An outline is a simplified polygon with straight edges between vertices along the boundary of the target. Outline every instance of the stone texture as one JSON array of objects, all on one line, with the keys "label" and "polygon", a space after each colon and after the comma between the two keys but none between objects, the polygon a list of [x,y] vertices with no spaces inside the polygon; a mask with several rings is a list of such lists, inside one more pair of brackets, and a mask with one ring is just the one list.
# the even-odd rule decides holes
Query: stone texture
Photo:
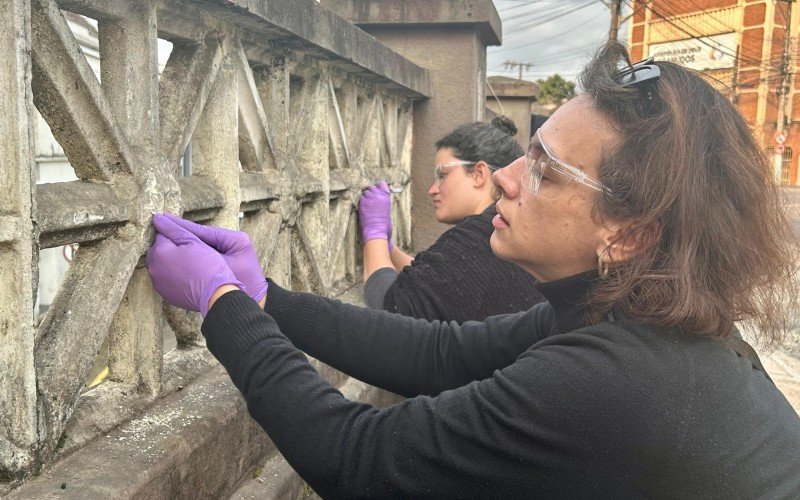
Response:
[{"label": "stone texture", "polygon": [[34,450],[37,439],[36,382],[34,368],[33,292],[38,284],[34,256],[36,237],[34,226],[35,201],[33,188],[32,99],[30,90],[31,70],[28,54],[30,39],[30,3],[26,0],[0,0],[0,46],[4,47],[0,54],[0,132],[0,224],[3,228],[0,237],[0,357],[3,361],[0,370],[0,485],[23,474],[34,462]]}]

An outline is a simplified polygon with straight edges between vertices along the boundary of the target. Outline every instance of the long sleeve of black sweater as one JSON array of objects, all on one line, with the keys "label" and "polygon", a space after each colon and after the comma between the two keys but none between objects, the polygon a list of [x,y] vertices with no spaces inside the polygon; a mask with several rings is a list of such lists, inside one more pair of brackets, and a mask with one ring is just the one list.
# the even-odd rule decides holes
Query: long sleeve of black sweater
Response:
[{"label": "long sleeve of black sweater", "polygon": [[[503,390],[496,381],[483,381],[435,397],[418,397],[384,410],[347,400],[316,373],[303,354],[279,331],[276,322],[242,292],[232,292],[221,296],[202,325],[211,351],[220,360],[247,401],[251,414],[264,428],[290,463],[323,497],[363,497],[432,496],[483,491],[502,491],[503,463],[516,469],[520,466],[513,450],[497,441],[499,431],[521,438],[521,430],[510,425],[504,412],[516,406],[513,387],[520,383],[509,381]],[[271,285],[267,307],[279,316],[293,315],[283,324],[298,346],[311,346],[307,337],[323,335],[330,337],[308,352],[342,369],[361,362],[360,378],[405,393],[425,392],[436,393],[449,385],[456,387],[511,361],[528,346],[513,348],[514,339],[499,340],[499,331],[483,333],[481,325],[433,325],[380,311],[361,310],[365,323],[337,325],[337,316],[348,313],[346,305],[304,294],[283,291]],[[436,359],[418,360],[415,355],[426,349],[435,342],[450,355],[465,362],[443,363]],[[438,373],[450,382],[431,385],[432,373]],[[488,469],[480,463],[495,454],[497,462]],[[468,356],[478,357],[478,369],[465,361]],[[331,321],[336,325],[322,332],[318,325]],[[488,425],[494,430],[474,432]],[[517,343],[530,345],[532,338]],[[391,340],[409,338],[405,343]]]},{"label": "long sleeve of black sweater", "polygon": [[[439,324],[348,306],[332,300],[283,290],[271,283],[265,312],[241,291],[222,295],[202,324],[210,351],[220,360],[245,398],[250,411],[298,473],[323,497],[477,497],[481,498],[611,496],[788,496],[800,488],[800,426],[796,415],[780,393],[746,361],[709,339],[675,337],[602,325],[549,335],[553,320],[549,303],[527,313],[490,319],[485,323]],[[409,395],[424,394],[383,410],[348,400],[317,373],[297,347],[367,382]]]}]

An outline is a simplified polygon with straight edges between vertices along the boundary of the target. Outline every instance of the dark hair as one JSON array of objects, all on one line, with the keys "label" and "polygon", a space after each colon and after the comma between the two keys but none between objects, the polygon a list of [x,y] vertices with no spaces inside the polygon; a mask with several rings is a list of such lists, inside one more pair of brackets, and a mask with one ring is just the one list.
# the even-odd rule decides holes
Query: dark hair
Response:
[{"label": "dark hair", "polygon": [[751,320],[758,344],[773,346],[784,336],[797,298],[797,240],[785,212],[767,160],[748,127],[732,104],[698,75],[673,63],[656,62],[662,76],[657,80],[653,102],[643,106],[644,93],[637,87],[623,87],[613,79],[621,67],[631,67],[626,49],[620,43],[609,43],[599,50],[578,79],[583,91],[621,134],[621,143],[612,151],[606,151],[599,172],[600,179],[614,195],[599,194],[592,214],[598,221],[610,221],[627,229],[618,241],[623,244],[635,244],[639,252],[629,260],[613,264],[607,277],[600,280],[589,299],[592,321],[599,321],[613,308],[619,308],[628,315],[695,334],[724,337],[730,334],[735,321]]},{"label": "dark hair", "polygon": [[[435,143],[436,149],[451,148],[455,157],[465,161],[484,161],[495,169],[505,167],[525,153],[513,138],[517,132],[517,128],[512,119],[504,115],[493,118],[490,124],[479,122],[467,124],[460,126]],[[471,167],[466,170],[471,172]]]}]

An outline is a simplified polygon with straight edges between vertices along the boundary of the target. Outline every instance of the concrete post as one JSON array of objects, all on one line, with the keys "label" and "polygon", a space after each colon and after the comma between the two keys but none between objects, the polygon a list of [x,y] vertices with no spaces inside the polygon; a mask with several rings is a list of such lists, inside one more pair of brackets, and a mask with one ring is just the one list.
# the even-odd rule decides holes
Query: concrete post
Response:
[{"label": "concrete post", "polygon": [[30,3],[26,0],[2,0],[0,4],[0,43],[5,48],[0,55],[0,114],[3,118],[0,127],[0,211],[0,339],[0,357],[3,361],[0,373],[0,482],[7,481],[30,467],[37,439],[36,384],[34,365],[34,350],[33,309],[37,279],[34,259],[37,243],[33,225],[35,218],[35,201],[33,195],[32,101],[30,87],[31,69],[27,59],[31,35],[30,18]]},{"label": "concrete post", "polygon": [[431,92],[429,100],[417,102],[414,106],[414,139],[412,153],[412,243],[415,251],[427,248],[448,227],[435,221],[433,207],[427,192],[433,179],[434,143],[463,122],[483,121],[485,102],[484,86],[486,77],[486,46],[499,45],[501,41],[501,21],[491,0],[407,0],[403,2],[388,0],[321,0],[321,3],[374,36],[381,42],[416,64],[430,72]]},{"label": "concrete post", "polygon": [[533,82],[500,76],[494,76],[487,80],[486,108],[497,115],[504,114],[512,118],[518,129],[515,139],[525,151],[528,147],[531,135],[531,124],[532,104],[537,101],[538,91],[538,85]]}]

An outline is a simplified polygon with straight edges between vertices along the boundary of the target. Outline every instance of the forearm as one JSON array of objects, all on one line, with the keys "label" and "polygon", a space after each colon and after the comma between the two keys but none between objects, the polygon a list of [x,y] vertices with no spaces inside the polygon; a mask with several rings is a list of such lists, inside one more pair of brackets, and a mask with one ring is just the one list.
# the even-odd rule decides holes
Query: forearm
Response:
[{"label": "forearm", "polygon": [[489,322],[460,325],[419,320],[394,314],[351,306],[310,294],[287,291],[270,281],[266,310],[275,320],[283,333],[300,349],[341,371],[373,385],[404,395],[433,394],[462,385],[470,381],[489,377],[494,370],[507,366],[525,349],[536,341],[535,336],[546,327],[538,328],[524,315],[491,318]]},{"label": "forearm", "polygon": [[393,249],[390,256],[392,264],[397,272],[401,271],[407,266],[411,265],[414,258],[410,255],[406,253],[399,249],[397,245],[394,245]]},{"label": "forearm", "polygon": [[375,271],[364,284],[364,299],[368,307],[375,309],[384,309],[384,299],[388,290],[392,287],[397,278],[397,272],[392,268],[382,268]]},{"label": "forearm", "polygon": [[365,242],[363,250],[364,278],[365,283],[375,271],[382,268],[393,268],[393,263],[388,248],[388,240],[384,239],[373,239]]}]

